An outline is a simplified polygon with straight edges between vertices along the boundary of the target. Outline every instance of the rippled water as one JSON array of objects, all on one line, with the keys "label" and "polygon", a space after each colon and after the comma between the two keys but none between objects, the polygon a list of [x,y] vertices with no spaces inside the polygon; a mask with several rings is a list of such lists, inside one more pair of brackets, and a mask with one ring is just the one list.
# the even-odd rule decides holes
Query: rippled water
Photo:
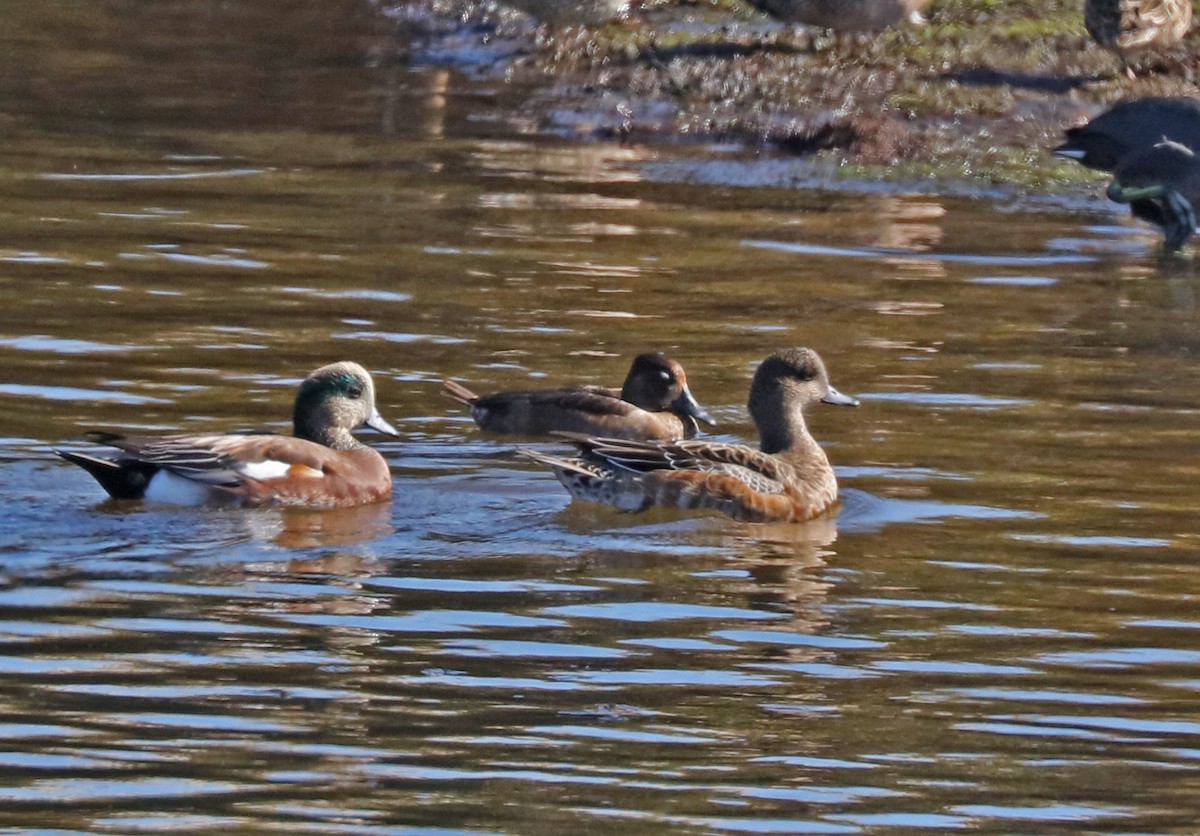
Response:
[{"label": "rippled water", "polygon": [[[560,832],[1194,832],[1200,737],[1200,632],[1195,511],[1200,335],[1192,261],[1158,259],[1156,238],[1097,201],[1077,206],[1013,194],[969,198],[844,183],[834,190],[734,186],[800,163],[717,149],[627,147],[539,138],[519,92],[488,72],[432,66],[391,22],[360,2],[45,2],[9,5],[0,35],[0,177],[0,437],[1,830],[31,832],[555,833]],[[483,391],[573,380],[619,381],[633,353],[664,348],[679,358],[725,440],[753,437],[743,406],[752,368],[769,350],[796,343],[819,348],[838,387],[863,399],[859,411],[812,409],[811,424],[837,466],[845,502],[838,518],[807,526],[748,526],[713,516],[628,515],[576,503],[505,439],[483,435],[437,387],[449,375]],[[51,455],[93,426],[162,429],[286,428],[295,383],[314,367],[344,356],[368,365],[400,440],[373,440],[395,470],[395,504],[324,513],[190,510],[106,502],[89,476]]]}]

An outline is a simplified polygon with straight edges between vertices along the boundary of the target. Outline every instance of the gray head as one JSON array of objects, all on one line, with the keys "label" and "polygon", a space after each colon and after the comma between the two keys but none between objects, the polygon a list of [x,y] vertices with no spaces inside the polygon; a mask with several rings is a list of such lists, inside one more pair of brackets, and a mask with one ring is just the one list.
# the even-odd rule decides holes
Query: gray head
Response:
[{"label": "gray head", "polygon": [[696,419],[714,426],[716,422],[698,403],[690,391],[684,371],[680,364],[661,353],[645,353],[636,357],[625,380],[621,395],[622,399],[650,412],[671,411],[682,417]]},{"label": "gray head", "polygon": [[360,446],[350,431],[365,424],[380,432],[395,436],[397,431],[380,416],[375,406],[375,391],[371,376],[361,365],[348,361],[342,361],[318,368],[302,382],[296,397],[293,418],[295,436],[337,449],[350,449]]},{"label": "gray head", "polygon": [[807,434],[802,410],[809,404],[819,402],[847,406],[858,406],[858,400],[841,393],[830,385],[824,364],[816,352],[808,348],[798,347],[778,351],[768,357],[759,365],[752,382],[748,407],[760,435],[762,451],[773,454],[791,447],[800,436]]}]

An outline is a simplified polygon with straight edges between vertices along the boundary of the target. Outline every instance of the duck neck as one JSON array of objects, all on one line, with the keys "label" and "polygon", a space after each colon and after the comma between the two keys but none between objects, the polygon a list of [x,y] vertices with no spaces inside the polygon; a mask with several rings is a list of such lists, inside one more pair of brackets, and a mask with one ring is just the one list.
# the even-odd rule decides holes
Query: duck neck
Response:
[{"label": "duck neck", "polygon": [[774,455],[787,454],[811,455],[813,449],[822,450],[808,430],[801,410],[797,407],[788,410],[783,421],[764,424],[758,427],[760,435],[760,447],[763,452]]},{"label": "duck neck", "polygon": [[352,450],[363,446],[343,423],[339,423],[334,415],[328,414],[331,410],[321,410],[314,414],[298,410],[294,415],[294,435],[299,438],[314,442],[335,450],[344,451]]}]

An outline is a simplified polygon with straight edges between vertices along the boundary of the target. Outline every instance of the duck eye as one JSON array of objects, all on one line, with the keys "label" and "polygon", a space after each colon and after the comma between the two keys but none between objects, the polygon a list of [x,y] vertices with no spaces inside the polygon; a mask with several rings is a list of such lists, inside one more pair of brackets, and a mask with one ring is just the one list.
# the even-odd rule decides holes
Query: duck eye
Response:
[{"label": "duck eye", "polygon": [[673,373],[668,370],[660,370],[660,374],[663,380],[669,382],[673,382],[675,377]]},{"label": "duck eye", "polygon": [[352,399],[360,399],[363,394],[363,389],[361,385],[353,384],[347,387],[346,392],[347,396]]}]

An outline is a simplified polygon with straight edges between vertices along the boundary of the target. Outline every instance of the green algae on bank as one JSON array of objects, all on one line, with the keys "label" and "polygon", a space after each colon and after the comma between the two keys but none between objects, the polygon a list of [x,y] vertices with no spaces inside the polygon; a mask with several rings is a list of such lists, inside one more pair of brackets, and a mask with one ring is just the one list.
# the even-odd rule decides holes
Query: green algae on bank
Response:
[{"label": "green algae on bank", "polygon": [[497,74],[529,90],[524,116],[549,132],[630,142],[729,142],[804,156],[832,158],[851,177],[905,181],[915,176],[1059,192],[1092,191],[1097,176],[1049,155],[1064,129],[1121,98],[1194,93],[1195,35],[1182,53],[1146,56],[1141,77],[1133,81],[1118,73],[1109,53],[1095,45],[1084,31],[1080,3],[1063,0],[932,0],[923,26],[899,26],[871,36],[837,35],[774,23],[734,0],[649,0],[637,21],[590,27],[535,27],[499,7],[462,0],[429,0],[432,15],[467,22],[486,40],[498,32],[520,44],[498,60]]}]

